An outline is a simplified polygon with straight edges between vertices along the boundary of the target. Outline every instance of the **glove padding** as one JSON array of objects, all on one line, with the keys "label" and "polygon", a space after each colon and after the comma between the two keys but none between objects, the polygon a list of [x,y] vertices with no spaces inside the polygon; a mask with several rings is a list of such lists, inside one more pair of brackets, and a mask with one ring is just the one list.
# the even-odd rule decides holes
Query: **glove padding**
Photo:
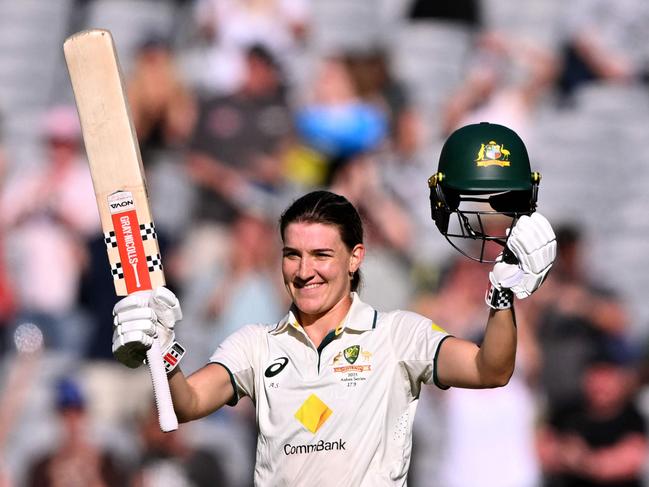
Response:
[{"label": "glove padding", "polygon": [[137,368],[145,362],[147,351],[153,343],[154,338],[158,338],[163,355],[173,346],[175,339],[174,327],[176,322],[182,318],[182,312],[177,298],[174,293],[164,287],[159,287],[154,290],[136,292],[120,300],[113,309],[114,323],[112,350],[113,354],[118,361],[131,368]]},{"label": "glove padding", "polygon": [[520,300],[529,296],[538,289],[546,277],[556,257],[556,238],[553,230],[547,219],[538,213],[534,213],[530,216],[523,215],[516,223],[510,233],[506,243],[507,247],[513,254],[518,262],[517,264],[505,262],[501,253],[489,276],[491,284],[498,289],[510,289]]}]

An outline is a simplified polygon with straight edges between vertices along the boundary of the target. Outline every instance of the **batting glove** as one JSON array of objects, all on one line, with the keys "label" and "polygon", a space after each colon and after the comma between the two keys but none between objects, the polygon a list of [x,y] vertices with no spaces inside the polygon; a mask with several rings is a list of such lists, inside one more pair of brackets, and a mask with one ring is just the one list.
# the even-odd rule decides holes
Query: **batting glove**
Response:
[{"label": "batting glove", "polygon": [[547,219],[538,213],[534,213],[530,216],[524,215],[516,223],[510,233],[507,242],[507,247],[514,257],[516,262],[509,262],[501,254],[489,275],[491,285],[486,297],[486,301],[489,306],[496,309],[505,309],[511,306],[513,295],[520,299],[526,298],[539,288],[549,272],[556,257],[556,238],[553,230]]},{"label": "batting glove", "polygon": [[175,294],[165,287],[159,287],[152,291],[142,291],[136,292],[120,300],[113,309],[114,323],[113,341],[112,348],[113,354],[118,361],[131,368],[137,368],[145,362],[147,350],[151,347],[155,338],[159,340],[167,373],[171,372],[178,364],[185,352],[184,348],[175,341],[174,324],[183,317],[179,302]]}]

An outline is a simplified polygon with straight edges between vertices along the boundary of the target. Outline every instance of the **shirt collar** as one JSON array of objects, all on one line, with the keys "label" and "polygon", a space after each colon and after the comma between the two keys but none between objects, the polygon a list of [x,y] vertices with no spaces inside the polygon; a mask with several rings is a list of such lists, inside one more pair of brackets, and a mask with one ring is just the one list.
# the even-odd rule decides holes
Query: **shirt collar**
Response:
[{"label": "shirt collar", "polygon": [[[356,292],[351,292],[352,304],[346,316],[339,327],[336,330],[336,334],[340,334],[344,330],[348,329],[356,331],[366,331],[371,330],[376,326],[377,312],[373,307],[363,302]],[[297,329],[301,329],[297,316],[297,310],[294,304],[285,316],[270,333],[274,335],[281,333],[291,326]]]}]

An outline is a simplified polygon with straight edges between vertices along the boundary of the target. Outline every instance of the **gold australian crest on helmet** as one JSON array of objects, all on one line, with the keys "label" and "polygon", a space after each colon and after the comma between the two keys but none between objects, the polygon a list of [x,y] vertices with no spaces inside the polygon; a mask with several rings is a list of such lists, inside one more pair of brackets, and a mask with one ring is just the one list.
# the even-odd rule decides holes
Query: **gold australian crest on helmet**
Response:
[{"label": "gold australian crest on helmet", "polygon": [[475,160],[478,166],[484,167],[492,165],[498,165],[502,167],[510,166],[509,157],[511,153],[508,149],[505,149],[504,144],[500,144],[493,140],[491,140],[486,144],[482,143]]},{"label": "gold australian crest on helmet", "polygon": [[431,215],[438,229],[452,246],[468,257],[483,262],[492,262],[497,254],[490,242],[504,247],[507,237],[507,231],[521,215],[529,215],[536,210],[538,187],[541,177],[538,172],[532,172],[526,147],[518,135],[511,129],[502,125],[483,122],[460,127],[448,137],[441,150],[437,172],[429,178]]}]

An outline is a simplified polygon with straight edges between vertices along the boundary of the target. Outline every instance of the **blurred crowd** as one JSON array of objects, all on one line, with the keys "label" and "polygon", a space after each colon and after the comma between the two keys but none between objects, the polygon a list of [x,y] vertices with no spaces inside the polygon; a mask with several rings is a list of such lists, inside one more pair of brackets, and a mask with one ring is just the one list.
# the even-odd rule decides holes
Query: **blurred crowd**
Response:
[{"label": "blurred crowd", "polygon": [[[365,221],[367,253],[361,296],[379,309],[411,309],[427,316],[453,334],[480,342],[487,311],[484,299],[489,267],[456,255],[436,231],[429,215],[427,178],[436,170],[438,151],[445,137],[459,126],[480,121],[502,123],[517,131],[528,144],[533,169],[543,172],[539,209],[555,224],[559,257],[546,283],[533,298],[516,303],[520,344],[515,375],[507,388],[487,391],[423,390],[418,411],[410,485],[453,487],[647,486],[649,361],[645,331],[649,314],[616,285],[634,265],[615,271],[594,262],[605,235],[594,234],[585,215],[571,212],[582,180],[561,175],[570,153],[557,151],[540,128],[549,115],[583,113],[595,93],[639,92],[649,107],[649,6],[642,0],[578,0],[556,13],[557,33],[551,43],[489,17],[496,2],[472,0],[378,2],[391,16],[390,28],[363,45],[323,43],[323,4],[341,20],[355,2],[328,0],[196,0],[148,3],[151,10],[163,4],[174,12],[174,23],[132,33],[128,50],[115,38],[124,68],[125,86],[144,165],[168,286],[180,297],[185,317],[177,328],[178,339],[189,350],[182,367],[188,373],[202,366],[221,339],[245,323],[272,322],[283,316],[289,304],[280,277],[279,213],[296,197],[314,188],[329,188],[353,201]],[[250,486],[255,448],[255,412],[248,401],[168,434],[159,432],[146,369],[126,370],[111,358],[112,308],[116,301],[77,116],[65,77],[61,88],[38,117],[39,160],[22,168],[0,146],[0,486]],[[621,150],[616,140],[603,140],[610,153],[590,152],[587,178],[603,172]],[[66,34],[91,26],[85,14],[101,0],[72,1]],[[21,324],[37,325],[44,346],[21,347]],[[394,52],[393,26],[412,43],[411,58]],[[441,36],[450,39],[448,60],[428,58]],[[548,174],[562,178],[565,185],[545,196],[553,183]],[[600,181],[598,199],[605,199],[608,181]],[[572,143],[564,128],[562,133],[565,149]],[[640,166],[649,164],[645,155],[636,153]],[[2,118],[15,115],[0,104]],[[625,129],[613,116],[614,129]],[[129,2],[114,2],[128,11]]]}]

